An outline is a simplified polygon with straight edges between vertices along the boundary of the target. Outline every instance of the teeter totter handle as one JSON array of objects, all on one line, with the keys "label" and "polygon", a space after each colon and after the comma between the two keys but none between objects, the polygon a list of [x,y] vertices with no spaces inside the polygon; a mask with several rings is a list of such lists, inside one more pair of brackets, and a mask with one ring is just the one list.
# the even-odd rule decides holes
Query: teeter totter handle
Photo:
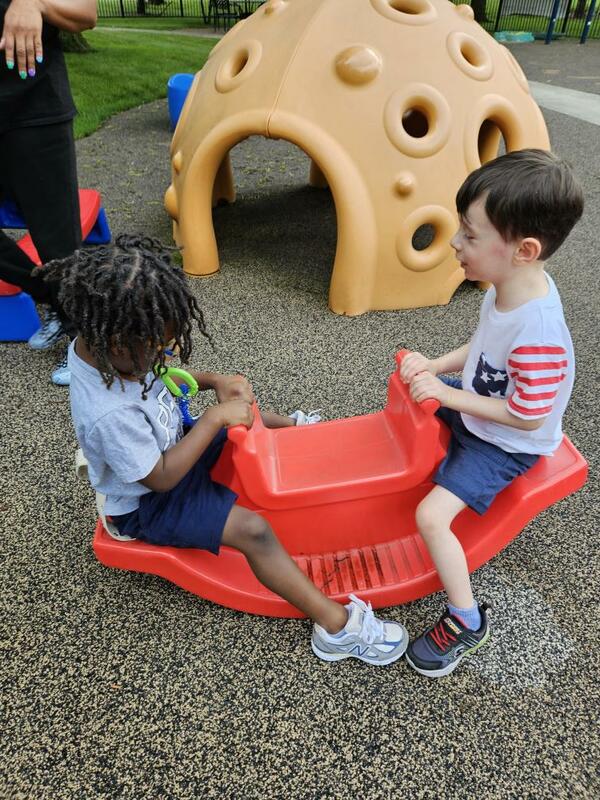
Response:
[{"label": "teeter totter handle", "polygon": [[[441,404],[436,400],[431,398],[425,400],[420,403],[416,404],[423,412],[426,416],[433,416],[439,408]],[[410,351],[406,349],[401,349],[396,353],[395,358],[399,373],[400,366],[404,357],[410,353]],[[408,384],[402,384],[405,390],[407,401],[415,403],[410,397]]]},{"label": "teeter totter handle", "polygon": [[[396,354],[395,359],[398,369],[397,379],[399,382],[401,390],[405,398],[406,402],[415,405],[427,416],[433,416],[440,406],[439,401],[432,399],[427,399],[417,405],[410,397],[408,384],[401,382],[399,376],[399,368],[403,358],[410,352],[404,348]],[[237,445],[242,445],[247,437],[248,429],[245,425],[237,425],[228,429],[228,439]],[[254,402],[253,409],[254,419],[260,418],[257,405]]]}]

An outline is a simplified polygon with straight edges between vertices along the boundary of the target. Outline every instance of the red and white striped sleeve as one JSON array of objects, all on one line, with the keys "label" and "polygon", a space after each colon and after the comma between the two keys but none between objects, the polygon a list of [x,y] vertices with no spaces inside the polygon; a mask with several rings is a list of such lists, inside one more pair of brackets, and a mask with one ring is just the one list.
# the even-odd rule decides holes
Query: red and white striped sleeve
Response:
[{"label": "red and white striped sleeve", "polygon": [[509,375],[514,382],[515,390],[508,400],[508,407],[511,413],[525,419],[542,418],[550,414],[561,383],[567,376],[569,366],[566,349],[559,345],[524,345],[516,348],[511,352],[508,358]]}]

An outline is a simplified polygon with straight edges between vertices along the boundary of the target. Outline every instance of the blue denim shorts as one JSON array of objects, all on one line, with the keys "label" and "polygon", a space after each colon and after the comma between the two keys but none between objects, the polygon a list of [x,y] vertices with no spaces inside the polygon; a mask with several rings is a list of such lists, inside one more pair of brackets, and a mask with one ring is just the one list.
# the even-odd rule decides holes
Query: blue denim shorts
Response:
[{"label": "blue denim shorts", "polygon": [[222,429],[211,442],[195,465],[174,488],[166,492],[150,492],[141,496],[139,508],[127,514],[110,516],[120,533],[157,545],[204,549],[218,555],[225,524],[238,495],[228,488],[213,481],[209,473],[220,456],[227,437],[226,431]]},{"label": "blue denim shorts", "polygon": [[[446,457],[441,463],[433,478],[434,483],[443,487],[459,498],[480,515],[485,513],[498,493],[519,476],[535,464],[540,456],[530,454],[510,453],[472,434],[465,426],[459,412],[441,406],[436,415],[450,428],[451,436]],[[460,379],[440,376],[441,381],[454,388],[463,388]]]}]

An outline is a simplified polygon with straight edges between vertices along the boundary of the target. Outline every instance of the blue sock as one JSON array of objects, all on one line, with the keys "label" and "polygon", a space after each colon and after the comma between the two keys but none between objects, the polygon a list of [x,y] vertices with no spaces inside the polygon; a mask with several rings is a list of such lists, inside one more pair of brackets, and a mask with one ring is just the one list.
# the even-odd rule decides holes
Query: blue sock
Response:
[{"label": "blue sock", "polygon": [[478,630],[481,625],[481,616],[477,602],[476,602],[469,608],[459,608],[449,604],[448,607],[451,614],[459,618],[465,626],[472,630]]}]

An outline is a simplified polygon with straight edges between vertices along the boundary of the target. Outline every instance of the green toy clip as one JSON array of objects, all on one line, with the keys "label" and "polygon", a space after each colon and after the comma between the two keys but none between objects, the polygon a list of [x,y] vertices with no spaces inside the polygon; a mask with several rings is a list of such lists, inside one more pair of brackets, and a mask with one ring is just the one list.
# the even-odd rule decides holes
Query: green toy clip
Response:
[{"label": "green toy clip", "polygon": [[[155,374],[164,382],[167,388],[174,397],[179,398],[186,396],[191,397],[195,396],[198,392],[199,387],[197,382],[191,374],[181,368],[171,367],[161,369],[158,364],[154,369]],[[177,378],[181,381],[188,387],[188,392],[184,392],[176,382],[172,378]]]}]

